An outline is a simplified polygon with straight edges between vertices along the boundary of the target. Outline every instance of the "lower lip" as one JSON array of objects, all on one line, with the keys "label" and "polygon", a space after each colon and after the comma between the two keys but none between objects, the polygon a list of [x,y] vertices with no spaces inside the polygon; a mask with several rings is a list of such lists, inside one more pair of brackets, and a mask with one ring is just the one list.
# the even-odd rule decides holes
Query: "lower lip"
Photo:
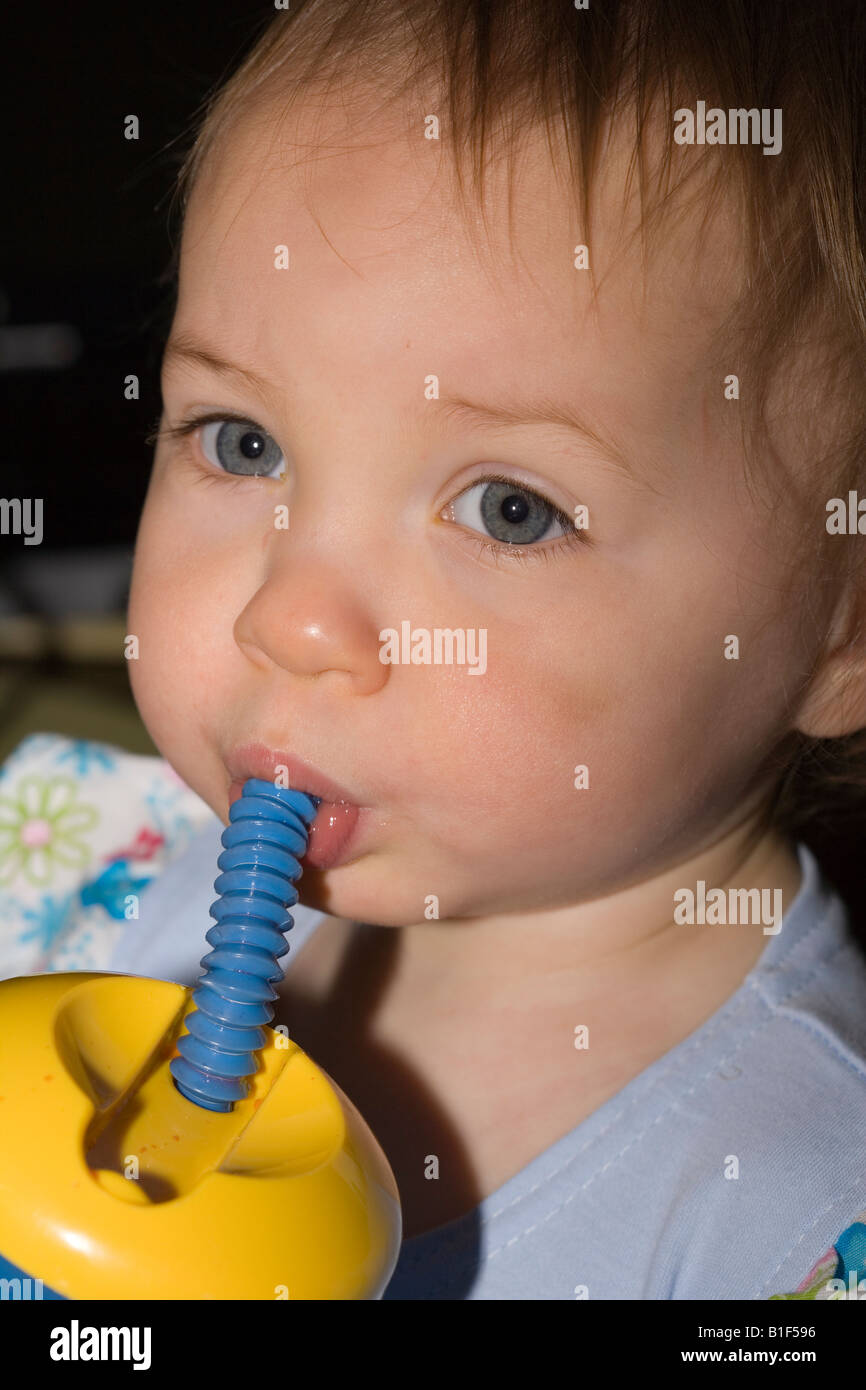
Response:
[{"label": "lower lip", "polygon": [[[311,826],[307,851],[300,862],[321,871],[337,867],[348,859],[362,808],[350,803],[334,803],[321,801]],[[232,781],[229,792],[229,807],[242,796],[244,784]]]}]

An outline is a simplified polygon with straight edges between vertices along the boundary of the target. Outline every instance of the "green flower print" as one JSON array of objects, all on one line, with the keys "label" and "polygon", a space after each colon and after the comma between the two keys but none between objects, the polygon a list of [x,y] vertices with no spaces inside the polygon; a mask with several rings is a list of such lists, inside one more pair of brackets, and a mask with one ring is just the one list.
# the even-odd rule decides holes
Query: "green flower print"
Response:
[{"label": "green flower print", "polygon": [[51,883],[58,868],[84,869],[90,857],[90,849],[79,837],[97,824],[100,815],[94,806],[77,802],[76,782],[64,777],[49,779],[29,776],[21,779],[16,788],[15,799],[0,797],[0,884],[10,884],[20,873],[33,884],[41,886]]}]

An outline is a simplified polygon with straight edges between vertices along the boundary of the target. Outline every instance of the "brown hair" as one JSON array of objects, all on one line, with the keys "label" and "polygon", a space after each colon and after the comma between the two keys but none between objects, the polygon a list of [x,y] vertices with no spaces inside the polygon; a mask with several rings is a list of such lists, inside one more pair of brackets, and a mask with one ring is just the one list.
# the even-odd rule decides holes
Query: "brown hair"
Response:
[{"label": "brown hair", "polygon": [[[197,179],[226,129],[260,100],[280,95],[287,107],[300,92],[354,79],[390,98],[428,103],[418,112],[439,111],[443,137],[451,140],[460,190],[469,166],[472,197],[482,202],[485,165],[493,148],[516,149],[523,131],[544,121],[554,159],[564,151],[584,242],[589,240],[591,191],[604,121],[632,114],[644,242],[656,217],[670,210],[673,166],[704,173],[705,223],[723,189],[739,199],[744,230],[743,292],[726,326],[737,345],[736,361],[749,384],[741,415],[744,444],[761,436],[772,371],[791,349],[807,343],[823,452],[810,458],[811,475],[800,497],[802,524],[792,535],[792,562],[812,565],[818,585],[856,579],[858,539],[827,535],[824,504],[866,480],[866,202],[863,185],[866,78],[866,6],[859,0],[607,0],[590,0],[585,10],[570,0],[292,0],[291,9],[266,18],[248,55],[227,81],[207,96],[193,117],[191,142],[182,159],[171,209],[185,208]],[[814,740],[794,732],[774,756],[779,788],[768,814],[790,837],[807,841],[857,913],[856,840],[866,827],[866,730],[842,738]],[[673,140],[663,140],[653,165],[646,139],[655,115],[673,132],[675,109],[693,109],[698,98],[711,107],[784,111],[784,153],[765,156],[760,145],[707,146],[680,160]],[[796,492],[797,481],[789,475],[768,485]],[[179,238],[167,278],[176,282]]]}]

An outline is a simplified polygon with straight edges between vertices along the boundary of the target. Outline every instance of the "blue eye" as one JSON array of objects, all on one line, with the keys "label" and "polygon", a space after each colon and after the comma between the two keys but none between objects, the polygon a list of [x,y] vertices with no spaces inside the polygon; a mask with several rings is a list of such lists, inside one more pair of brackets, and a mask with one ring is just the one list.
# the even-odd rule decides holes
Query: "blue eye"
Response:
[{"label": "blue eye", "polygon": [[560,509],[539,494],[509,479],[496,477],[482,480],[465,491],[449,505],[451,519],[463,525],[482,528],[500,545],[528,545],[543,539],[555,539],[574,531],[570,518]]},{"label": "blue eye", "polygon": [[223,417],[201,422],[201,451],[211,464],[232,475],[263,477],[283,477],[286,470],[286,460],[278,445],[266,431],[251,421]]}]

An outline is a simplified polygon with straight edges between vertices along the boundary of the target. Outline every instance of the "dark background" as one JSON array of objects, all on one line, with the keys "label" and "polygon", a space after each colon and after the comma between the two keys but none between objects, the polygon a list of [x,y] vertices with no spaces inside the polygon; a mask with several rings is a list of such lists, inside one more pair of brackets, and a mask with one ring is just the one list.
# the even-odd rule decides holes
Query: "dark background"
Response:
[{"label": "dark background", "polygon": [[[191,137],[191,124],[209,91],[232,71],[273,16],[273,3],[244,0],[147,0],[147,4],[22,7],[1,23],[5,97],[2,246],[0,269],[0,496],[43,498],[43,543],[25,546],[22,536],[0,534],[0,761],[28,733],[42,730],[116,742],[136,751],[154,751],[129,697],[122,641],[132,547],[149,474],[152,447],[144,443],[160,412],[159,363],[174,300],[168,269],[181,226],[170,205],[174,176]],[[140,400],[124,399],[124,377],[139,376]],[[124,138],[124,117],[139,117],[139,141]],[[34,336],[49,340],[33,361]]]}]

